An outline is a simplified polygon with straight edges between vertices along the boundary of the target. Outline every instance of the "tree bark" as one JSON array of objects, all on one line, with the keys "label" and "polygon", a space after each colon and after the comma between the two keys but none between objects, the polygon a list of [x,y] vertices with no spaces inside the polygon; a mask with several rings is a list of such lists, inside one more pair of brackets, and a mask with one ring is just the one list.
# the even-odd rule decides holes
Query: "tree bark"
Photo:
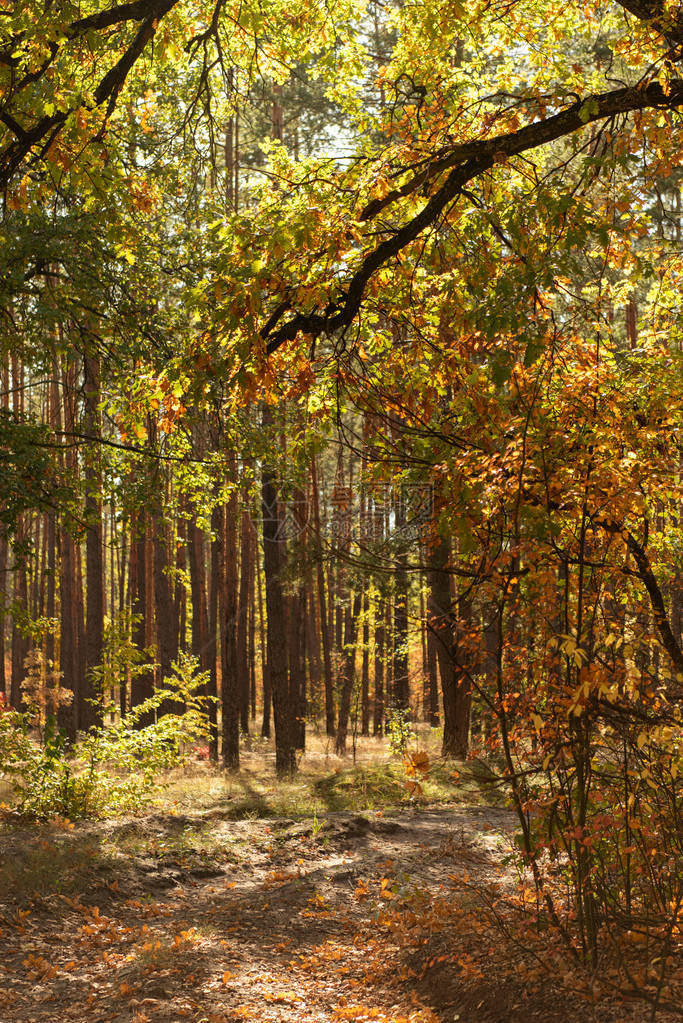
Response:
[{"label": "tree bark", "polygon": [[[86,533],[86,637],[85,641],[86,667],[85,675],[79,688],[77,718],[81,729],[103,724],[102,697],[93,675],[93,669],[101,665],[103,660],[104,624],[105,605],[101,493],[102,489],[102,475],[100,465],[100,452],[95,442],[87,448],[84,459],[85,509]],[[100,397],[100,368],[99,355],[87,352],[84,358],[84,429],[87,436],[99,439],[101,432],[101,422],[99,409]]]},{"label": "tree bark", "polygon": [[344,651],[342,666],[342,689],[340,702],[339,717],[335,746],[338,755],[343,756],[346,752],[349,719],[355,672],[357,626],[361,608],[362,594],[360,590],[355,593],[347,622],[347,633],[349,640]]},{"label": "tree bark", "polygon": [[[290,702],[285,607],[282,582],[284,568],[283,545],[281,537],[281,515],[274,473],[270,467],[264,464],[262,471],[262,496],[268,657],[274,715],[276,752],[276,771],[279,776],[289,776],[296,772],[296,739],[294,725],[294,709]],[[266,406],[263,415],[264,426],[272,425],[272,414]]]},{"label": "tree bark", "polygon": [[429,596],[428,603],[429,625],[435,637],[437,658],[441,680],[444,716],[443,756],[462,759],[467,756],[468,749],[471,691],[466,672],[460,662],[462,652],[459,648],[457,623],[453,611],[449,566],[450,556],[450,542],[440,536],[431,554],[431,565],[428,572]]},{"label": "tree bark", "polygon": [[316,461],[313,455],[311,463],[311,487],[315,540],[315,548],[317,583],[324,671],[326,735],[331,736],[335,735],[335,713],[333,679],[329,623],[326,602],[325,576],[322,558],[322,541]]},{"label": "tree bark", "polygon": [[225,507],[223,565],[223,577],[219,592],[219,601],[221,624],[221,659],[222,763],[228,770],[237,771],[240,763],[239,734],[240,701],[237,656],[237,622],[238,598],[237,495],[234,491]]}]

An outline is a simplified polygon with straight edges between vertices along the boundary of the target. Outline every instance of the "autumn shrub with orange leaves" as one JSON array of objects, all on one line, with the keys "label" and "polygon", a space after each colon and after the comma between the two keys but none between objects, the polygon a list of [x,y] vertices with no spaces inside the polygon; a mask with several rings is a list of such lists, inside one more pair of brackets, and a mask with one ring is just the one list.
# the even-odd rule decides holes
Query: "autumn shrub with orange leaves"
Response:
[{"label": "autumn shrub with orange leaves", "polygon": [[683,938],[683,832],[681,828],[683,748],[681,620],[672,613],[670,598],[683,571],[677,551],[683,495],[679,441],[683,412],[683,367],[680,351],[652,343],[646,359],[595,351],[595,345],[574,337],[553,343],[533,365],[514,362],[505,396],[483,388],[478,393],[479,415],[488,430],[450,465],[450,501],[457,510],[461,557],[482,610],[481,622],[496,633],[496,652],[482,663],[484,633],[472,620],[462,623],[461,657],[470,664],[469,681],[488,714],[488,748],[503,758],[503,777],[520,822],[520,857],[536,884],[538,925],[557,929],[571,953],[596,972],[608,957],[617,958],[637,991],[658,1005],[673,1001],[668,981]]},{"label": "autumn shrub with orange leaves", "polygon": [[[441,571],[452,578],[448,641],[460,689],[471,694],[486,751],[519,819],[520,907],[534,915],[541,934],[553,930],[573,957],[596,975],[609,962],[618,964],[624,982],[655,1005],[673,1005],[671,978],[682,946],[683,864],[681,777],[683,770],[683,649],[681,629],[683,486],[680,439],[683,422],[683,358],[676,334],[649,333],[637,350],[561,326],[552,307],[535,304],[536,313],[518,333],[490,335],[441,330],[432,352],[407,339],[399,357],[389,332],[375,391],[349,374],[346,381],[359,407],[378,416],[380,403],[400,411],[401,425],[388,448],[383,434],[371,438],[375,458],[418,480],[428,464],[434,493],[434,517],[424,543],[428,565],[451,537]],[[408,385],[401,367],[409,349],[416,361]],[[528,902],[529,879],[537,898]]]}]

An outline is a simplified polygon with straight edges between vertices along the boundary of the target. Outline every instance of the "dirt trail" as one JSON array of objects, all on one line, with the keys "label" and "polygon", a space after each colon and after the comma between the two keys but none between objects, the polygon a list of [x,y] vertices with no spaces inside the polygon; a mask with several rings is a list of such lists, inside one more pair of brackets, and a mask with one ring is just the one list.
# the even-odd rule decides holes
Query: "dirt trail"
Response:
[{"label": "dirt trail", "polygon": [[526,987],[509,962],[497,962],[490,930],[478,927],[475,903],[468,905],[468,879],[483,887],[505,885],[504,861],[514,824],[511,814],[499,808],[407,809],[390,813],[333,813],[303,823],[285,819],[234,822],[216,811],[192,816],[151,816],[109,825],[49,829],[0,837],[5,879],[31,842],[32,870],[43,861],[45,892],[23,909],[6,886],[0,896],[0,1023],[169,1023],[182,1020],[229,1023],[245,1019],[315,1023],[362,1020],[402,1023],[598,1020],[631,1019],[630,1011],[587,1010],[585,1000],[548,998],[548,985]]}]

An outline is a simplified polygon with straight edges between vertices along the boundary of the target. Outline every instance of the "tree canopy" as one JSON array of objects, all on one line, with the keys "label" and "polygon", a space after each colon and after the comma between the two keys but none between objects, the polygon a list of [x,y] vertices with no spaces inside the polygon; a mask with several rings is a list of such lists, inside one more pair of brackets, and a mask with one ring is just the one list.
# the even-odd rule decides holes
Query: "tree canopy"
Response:
[{"label": "tree canopy", "polygon": [[606,0],[561,6],[542,0],[287,0],[138,0],[121,4],[0,1],[0,441],[0,684],[16,714],[27,713],[26,681],[71,695],[49,699],[65,744],[103,727],[106,714],[136,731],[182,715],[176,680],[194,671],[207,701],[209,756],[237,771],[244,732],[274,728],[277,773],[293,774],[310,726],[319,722],[341,757],[358,734],[403,734],[413,716],[443,727],[442,755],[463,759],[475,749],[491,757],[519,818],[520,845],[546,920],[596,970],[613,922],[628,930],[637,917],[666,960],[681,917],[679,795],[683,642],[681,201],[683,8],[677,0]]}]

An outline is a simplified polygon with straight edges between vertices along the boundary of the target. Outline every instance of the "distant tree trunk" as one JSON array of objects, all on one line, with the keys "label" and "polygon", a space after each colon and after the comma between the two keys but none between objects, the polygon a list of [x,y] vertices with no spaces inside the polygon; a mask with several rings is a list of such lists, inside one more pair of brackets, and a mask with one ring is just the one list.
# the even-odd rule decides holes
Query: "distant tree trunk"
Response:
[{"label": "distant tree trunk", "polygon": [[189,524],[188,537],[188,557],[190,573],[190,585],[192,609],[192,652],[199,662],[200,671],[204,672],[209,669],[208,629],[208,617],[206,587],[206,573],[204,543],[204,536],[197,524],[196,516],[193,516]]},{"label": "distant tree trunk", "polygon": [[403,495],[397,495],[395,499],[395,517],[399,548],[396,557],[393,634],[394,647],[393,658],[393,688],[392,701],[395,707],[402,710],[407,710],[410,704],[409,656],[408,651],[408,588],[407,557],[404,547],[405,542],[401,537],[401,530],[406,521]]},{"label": "distant tree trunk", "polygon": [[321,659],[321,647],[319,623],[319,612],[317,596],[317,589],[314,583],[310,569],[307,569],[305,579],[305,588],[307,596],[307,603],[305,630],[306,663],[308,667],[309,679],[309,699],[317,706],[321,706],[321,695],[324,699],[324,689],[320,690],[323,679],[323,671]]},{"label": "distant tree trunk", "polygon": [[344,651],[342,673],[342,689],[340,702],[339,717],[335,746],[337,754],[343,756],[346,752],[349,718],[355,673],[356,641],[358,621],[360,614],[362,599],[362,594],[360,590],[355,593],[347,624],[347,630],[348,642]]},{"label": "distant tree trunk", "polygon": [[288,643],[290,678],[290,700],[295,714],[294,729],[297,748],[303,750],[305,746],[306,704],[306,632],[305,628],[307,606],[306,581],[306,566],[307,562],[306,535],[308,523],[308,509],[305,495],[298,487],[293,490],[293,502],[292,515],[297,527],[297,538],[290,556],[292,560],[299,562],[298,582],[289,600],[289,617]]},{"label": "distant tree trunk", "polygon": [[[134,617],[132,636],[133,642],[141,652],[149,645],[150,630],[149,615],[149,590],[150,574],[148,563],[149,547],[147,539],[148,528],[145,513],[141,510],[133,527],[136,534],[131,540],[130,582],[131,586],[131,610]],[[131,708],[135,708],[153,695],[154,679],[151,669],[136,675],[132,678],[130,696]],[[141,717],[137,727],[145,727],[153,722],[155,716],[151,711]]]},{"label": "distant tree trunk", "polygon": [[75,566],[76,550],[72,538],[63,525],[60,530],[60,667],[61,675],[60,686],[72,693],[72,702],[60,707],[58,714],[59,725],[71,740],[75,737],[77,728],[76,721],[76,696],[78,689],[78,659],[77,652],[78,636],[76,622]]},{"label": "distant tree trunk", "polygon": [[384,678],[385,615],[386,611],[384,598],[378,597],[375,609],[375,643],[374,676],[373,730],[373,735],[382,735],[384,730],[385,699]]},{"label": "distant tree trunk", "polygon": [[366,589],[364,593],[362,611],[363,615],[362,646],[361,691],[361,734],[369,737],[370,719],[369,671],[369,644],[370,640],[369,617],[369,597]]},{"label": "distant tree trunk", "polygon": [[[24,614],[28,614],[28,580],[26,560],[27,551],[23,549],[29,537],[28,513],[24,512],[18,516],[14,543],[13,585],[13,599]],[[20,708],[22,703],[21,684],[26,675],[25,661],[29,651],[29,641],[13,617],[11,640],[11,662],[12,666],[10,700],[11,705],[16,709]],[[24,410],[24,368],[17,352],[13,352],[11,357],[13,393],[13,408],[16,415],[21,416]]]},{"label": "distant tree trunk", "polygon": [[[254,579],[252,574],[249,608],[248,639],[248,655],[251,718],[255,721],[256,717],[256,651],[255,628],[255,618]],[[253,536],[252,539],[252,554],[254,554],[255,544]]]},{"label": "distant tree trunk", "polygon": [[0,526],[0,692],[5,698],[7,694],[5,660],[5,604],[7,593],[8,571],[8,541],[4,529]]},{"label": "distant tree trunk", "polygon": [[241,517],[241,536],[240,545],[241,555],[239,600],[237,630],[237,682],[240,716],[240,727],[244,734],[249,734],[249,704],[250,700],[249,683],[248,642],[249,612],[253,578],[253,551],[252,536],[253,528],[248,510],[244,508]]},{"label": "distant tree trunk", "polygon": [[[79,687],[85,677],[86,669],[86,647],[84,590],[82,549],[76,544],[75,551],[75,578],[74,582],[76,627],[77,633],[78,681]],[[80,729],[80,720],[77,725]]]},{"label": "distant tree trunk", "polygon": [[[45,615],[52,623],[55,619],[56,613],[57,540],[56,533],[56,515],[54,509],[50,509],[46,515],[47,569]],[[48,662],[56,668],[55,659],[55,634],[53,628],[49,628],[46,638],[46,657]],[[1,543],[0,539],[0,580],[2,577],[3,565]],[[0,636],[2,632],[2,620],[0,616]],[[3,658],[3,654],[0,649],[0,662]]]},{"label": "distant tree trunk", "polygon": [[428,719],[431,727],[437,727],[439,724],[439,700],[438,681],[437,658],[437,640],[432,630],[427,625],[427,653],[429,690],[428,697]]},{"label": "distant tree trunk", "polygon": [[424,721],[429,721],[430,717],[430,673],[428,643],[428,629],[426,619],[426,613],[424,593],[424,583],[423,574],[420,572],[420,588],[419,592],[420,606],[420,633],[422,669],[422,717]]},{"label": "distant tree trunk", "polygon": [[212,698],[209,705],[210,739],[209,743],[211,760],[217,761],[218,757],[217,699],[218,693],[217,671],[218,649],[218,614],[219,590],[223,569],[222,564],[223,542],[223,506],[217,502],[212,510],[211,525],[213,537],[211,542],[208,611],[208,648],[209,678],[209,694]]},{"label": "distant tree trunk", "polygon": [[[28,614],[28,578],[25,558],[27,554],[21,549],[28,536],[27,522],[27,513],[23,512],[18,517],[15,538],[15,553],[12,571],[14,580],[13,599],[20,612]],[[10,702],[13,708],[20,709],[22,705],[21,683],[26,676],[25,662],[29,652],[29,640],[13,617],[12,632],[12,668]]]},{"label": "distant tree trunk", "polygon": [[[176,650],[185,652],[187,648],[187,596],[186,587],[183,581],[183,576],[186,567],[187,551],[188,544],[187,539],[187,521],[182,513],[177,519],[176,532],[176,555],[175,566],[176,578],[173,598],[174,604],[174,624],[176,628]],[[184,501],[180,508],[184,512]]]},{"label": "distant tree trunk", "polygon": [[305,749],[305,663],[302,654],[305,649],[304,634],[306,603],[306,595],[303,585],[299,585],[288,600],[289,607],[288,622],[289,685],[289,701],[294,713],[294,734],[297,749]]},{"label": "distant tree trunk", "polygon": [[[451,575],[449,571],[450,544],[447,539],[440,537],[431,554],[432,564],[427,575],[430,589],[428,607],[430,628],[434,631],[437,657],[441,679],[444,714],[443,756],[463,759],[468,753],[471,692],[468,677],[460,660],[464,653],[458,643],[458,629],[454,619],[451,589]],[[463,613],[468,613],[469,604],[463,604]]]},{"label": "distant tree trunk", "polygon": [[[154,599],[156,614],[156,627],[161,685],[172,675],[171,666],[178,658],[178,635],[177,620],[168,571],[169,562],[162,508],[157,507],[152,521],[153,539],[153,551]],[[166,713],[180,710],[176,701],[166,701],[159,712]]]},{"label": "distant tree trunk", "polygon": [[[8,595],[9,585],[8,561],[9,547],[7,533],[4,527],[0,527],[0,692],[7,697],[7,682],[5,662],[5,601]],[[5,361],[0,368],[0,408],[9,409],[10,382],[9,377],[9,364]]]},{"label": "distant tree trunk", "polygon": [[84,356],[84,429],[87,436],[93,438],[92,445],[85,450],[84,465],[86,542],[86,637],[85,641],[86,671],[79,687],[77,718],[79,726],[83,730],[102,723],[103,719],[101,694],[95,681],[93,669],[102,664],[103,652],[105,603],[101,493],[102,489],[102,475],[100,465],[100,450],[95,444],[101,433],[100,408],[100,364],[98,355],[91,353]]},{"label": "distant tree trunk", "polygon": [[311,462],[311,486],[316,564],[319,609],[324,671],[326,735],[330,736],[335,735],[335,715],[333,677],[330,641],[330,634],[326,603],[325,579],[322,558],[321,527],[318,486],[315,455]]},{"label": "distant tree trunk", "polygon": [[271,733],[270,725],[272,705],[272,692],[270,678],[270,667],[268,659],[265,618],[263,600],[261,572],[261,566],[257,561],[256,572],[257,578],[259,625],[259,633],[261,657],[263,700],[263,710],[261,732],[262,737],[269,738]]},{"label": "distant tree trunk", "polygon": [[[274,714],[276,749],[276,770],[279,776],[292,775],[296,770],[296,739],[294,725],[294,711],[289,696],[289,685],[285,607],[282,583],[284,564],[281,535],[281,515],[279,507],[277,487],[272,469],[264,464],[262,471],[262,492],[265,582],[266,596],[268,657]],[[264,427],[272,424],[272,412],[265,406],[263,416]]]},{"label": "distant tree trunk", "polygon": [[[71,703],[62,705],[58,712],[58,724],[70,739],[74,739],[78,726],[79,691],[82,677],[81,626],[82,609],[79,576],[80,553],[63,518],[59,530],[60,566],[59,598],[60,604],[60,656],[61,686],[72,693]],[[63,427],[67,444],[63,454],[63,468],[75,490],[77,486],[78,465],[76,452],[69,440],[75,431],[76,411],[75,397],[77,374],[75,364],[64,362],[61,367],[61,398],[56,384],[57,407],[63,409]],[[54,370],[57,375],[58,368],[56,360]]]},{"label": "distant tree trunk", "polygon": [[[394,604],[392,592],[384,600],[385,615],[384,620],[384,684],[385,720],[388,711],[390,711],[393,705],[394,683],[393,674],[395,638],[393,628],[393,612]],[[392,590],[394,580],[392,580]]]},{"label": "distant tree trunk", "polygon": [[221,623],[221,652],[222,762],[227,769],[234,771],[239,769],[240,757],[239,742],[240,702],[237,655],[238,568],[237,523],[237,497],[234,491],[225,509],[224,550],[223,555],[224,573],[222,583],[219,589],[219,599]]}]

